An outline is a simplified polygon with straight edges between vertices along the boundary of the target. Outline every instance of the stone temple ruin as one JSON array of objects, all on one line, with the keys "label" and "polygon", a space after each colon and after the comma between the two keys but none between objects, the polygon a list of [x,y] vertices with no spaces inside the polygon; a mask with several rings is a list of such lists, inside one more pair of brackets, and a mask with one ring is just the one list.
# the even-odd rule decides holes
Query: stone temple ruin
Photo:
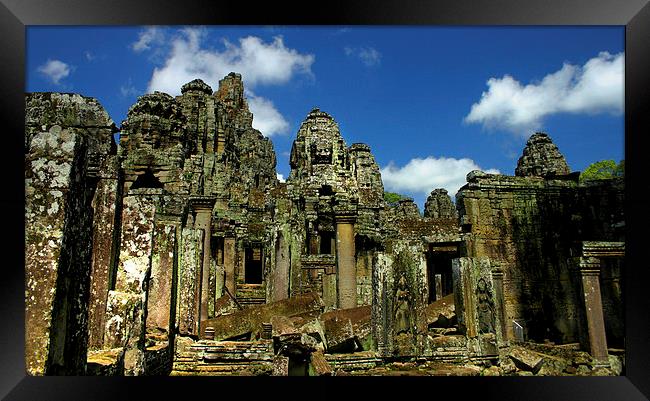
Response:
[{"label": "stone temple ruin", "polygon": [[198,79],[184,85],[180,97],[157,92],[139,97],[121,126],[119,146],[112,137],[119,129],[95,99],[64,93],[30,93],[26,95],[25,157],[26,199],[26,364],[31,375],[376,375],[389,374],[480,375],[617,375],[624,366],[624,340],[621,279],[624,251],[623,182],[619,179],[580,183],[549,136],[540,132],[530,137],[513,177],[471,171],[454,204],[445,189],[432,189],[422,216],[412,199],[386,204],[380,171],[368,144],[346,144],[332,115],[313,108],[299,127],[290,156],[291,173],[285,183],[277,180],[273,144],[253,127],[240,74],[231,73],[219,82],[217,92]]}]

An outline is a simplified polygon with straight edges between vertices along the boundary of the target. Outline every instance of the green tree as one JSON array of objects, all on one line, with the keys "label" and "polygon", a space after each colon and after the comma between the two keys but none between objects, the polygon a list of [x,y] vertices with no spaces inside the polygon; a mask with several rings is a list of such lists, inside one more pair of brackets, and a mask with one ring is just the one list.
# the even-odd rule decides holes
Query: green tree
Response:
[{"label": "green tree", "polygon": [[389,192],[384,192],[384,200],[390,205],[395,205],[401,200],[407,197],[405,196],[397,193]]},{"label": "green tree", "polygon": [[602,160],[593,163],[586,168],[580,175],[580,181],[582,182],[592,180],[610,179],[616,177],[620,177],[624,176],[624,160],[621,160],[618,166],[614,160]]}]

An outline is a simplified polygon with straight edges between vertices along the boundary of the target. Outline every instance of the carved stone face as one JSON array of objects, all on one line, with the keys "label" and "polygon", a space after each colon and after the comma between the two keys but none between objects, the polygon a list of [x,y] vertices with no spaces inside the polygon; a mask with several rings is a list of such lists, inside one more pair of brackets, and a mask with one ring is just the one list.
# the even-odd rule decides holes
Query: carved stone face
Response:
[{"label": "carved stone face", "polygon": [[316,142],[311,145],[311,152],[312,164],[331,164],[332,160],[332,151],[331,144],[326,142]]}]

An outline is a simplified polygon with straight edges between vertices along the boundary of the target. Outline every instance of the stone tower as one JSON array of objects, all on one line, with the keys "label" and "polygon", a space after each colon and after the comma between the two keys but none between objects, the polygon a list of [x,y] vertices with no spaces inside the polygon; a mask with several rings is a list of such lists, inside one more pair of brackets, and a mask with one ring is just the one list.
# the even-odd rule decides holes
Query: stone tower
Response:
[{"label": "stone tower", "polygon": [[520,177],[529,176],[533,176],[546,177],[560,175],[566,175],[570,173],[570,170],[563,155],[559,151],[557,147],[546,133],[537,132],[529,138],[516,167],[515,175]]},{"label": "stone tower", "polygon": [[444,218],[448,219],[457,218],[457,212],[453,203],[452,202],[450,197],[445,189],[439,188],[440,189],[435,189],[431,192],[426,201],[424,207],[424,218]]}]

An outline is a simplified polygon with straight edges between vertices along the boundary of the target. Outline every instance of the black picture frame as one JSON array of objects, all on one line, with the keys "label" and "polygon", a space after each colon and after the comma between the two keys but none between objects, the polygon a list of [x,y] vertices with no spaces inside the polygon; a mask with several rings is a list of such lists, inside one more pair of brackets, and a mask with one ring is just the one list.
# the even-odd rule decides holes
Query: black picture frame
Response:
[{"label": "black picture frame", "polygon": [[[184,398],[276,398],[286,395],[303,398],[338,398],[351,395],[368,399],[388,394],[392,397],[452,397],[460,400],[471,393],[482,398],[529,400],[642,400],[650,398],[650,298],[646,289],[650,280],[644,252],[650,201],[646,188],[645,156],[650,134],[650,8],[647,0],[463,0],[429,1],[385,0],[361,3],[341,0],[292,4],[206,1],[198,0],[142,2],[115,0],[110,2],[74,0],[40,1],[35,0],[0,0],[0,110],[2,135],[0,208],[2,219],[2,269],[0,275],[0,306],[2,321],[0,328],[0,395],[9,400],[34,400],[47,399],[84,400],[167,399],[172,393]],[[626,255],[625,284],[626,375],[622,377],[450,377],[404,378],[391,384],[392,378],[330,378],[331,383],[324,383],[322,378],[278,383],[276,378],[206,378],[202,380],[167,378],[30,377],[24,372],[24,176],[19,166],[24,164],[25,27],[29,25],[145,25],[149,24],[247,24],[251,25],[320,24],[352,25],[357,24],[512,25],[624,25],[626,33],[625,132],[626,184]]]}]

